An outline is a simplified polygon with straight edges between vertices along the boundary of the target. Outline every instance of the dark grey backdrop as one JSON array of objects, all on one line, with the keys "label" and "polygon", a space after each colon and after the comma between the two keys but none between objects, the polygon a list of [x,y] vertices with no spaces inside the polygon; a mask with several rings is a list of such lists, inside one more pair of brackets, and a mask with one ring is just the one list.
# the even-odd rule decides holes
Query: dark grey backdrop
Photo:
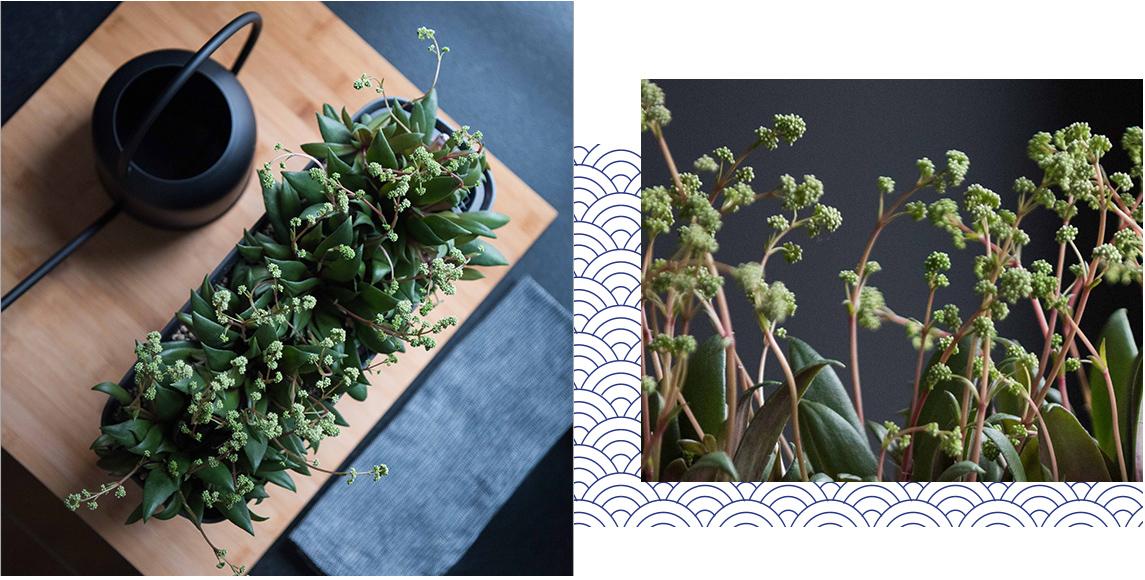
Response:
[{"label": "dark grey backdrop", "polygon": [[[414,33],[419,25],[432,27],[453,51],[446,59],[439,84],[442,106],[452,117],[484,132],[490,149],[561,213],[493,294],[498,297],[516,278],[528,274],[571,311],[572,51],[572,2],[525,3],[411,2],[376,3],[332,2],[327,6],[418,86],[428,86],[433,77],[432,59]],[[572,573],[571,430],[553,447],[451,572],[459,574]],[[129,573],[131,568],[94,534],[84,537],[80,520],[69,513],[4,452],[4,573]],[[3,2],[1,14],[2,30],[0,113],[5,123],[17,110],[111,12],[116,3]],[[310,572],[284,535],[253,570],[257,574],[305,574]],[[567,361],[553,371],[571,373],[571,328]],[[490,299],[471,317],[472,322],[484,315],[496,300]],[[409,397],[404,397],[381,422],[379,430]],[[35,526],[33,520],[52,521],[53,525]],[[416,382],[406,394],[416,393]],[[45,132],[54,128],[45,120]]]},{"label": "dark grey backdrop", "polygon": [[[769,278],[783,280],[797,294],[798,312],[786,325],[791,334],[809,342],[825,357],[849,362],[849,342],[839,270],[854,267],[876,218],[878,199],[874,181],[882,174],[908,185],[918,178],[914,160],[926,155],[941,166],[946,149],[958,149],[968,154],[971,162],[968,183],[981,183],[999,193],[1012,208],[1016,197],[1010,189],[1014,179],[1024,175],[1039,182],[1041,174],[1025,154],[1027,140],[1039,130],[1053,131],[1075,121],[1085,121],[1118,144],[1125,127],[1141,124],[1142,81],[1085,82],[1071,81],[725,81],[659,80],[674,118],[665,133],[680,170],[690,170],[693,159],[723,144],[738,152],[753,140],[753,128],[770,123],[773,113],[798,113],[808,122],[807,134],[794,146],[752,156],[758,190],[769,190],[783,173],[817,175],[826,184],[823,202],[838,207],[845,217],[842,227],[828,238],[812,241],[801,234],[794,238],[804,246],[804,261],[790,266],[779,255],[769,263]],[[921,262],[935,248],[949,252],[952,258],[951,287],[940,291],[936,303],[956,302],[965,312],[978,303],[970,288],[974,280],[970,267],[977,248],[953,250],[947,234],[908,219],[895,221],[882,236],[872,256],[884,266],[871,283],[884,291],[889,306],[904,316],[921,317],[926,297]],[[886,324],[877,333],[860,328],[859,343],[865,413],[868,419],[889,420],[908,405],[914,369],[913,349],[900,327]],[[768,230],[764,220],[777,211],[778,204],[766,200],[725,220],[718,257],[731,265],[760,258]],[[1141,336],[1141,289],[1136,287],[1100,287],[1083,320],[1083,329],[1093,337],[1115,307],[1128,306],[1138,340]],[[1051,238],[1060,223],[1047,212],[1037,212],[1024,223],[1033,241],[1022,257],[1029,261],[1057,254]],[[1028,347],[1042,344],[1031,307],[1022,302],[999,327],[1001,333],[1021,340]],[[669,182],[664,160],[650,134],[643,135],[643,186]],[[754,375],[761,347],[760,333],[749,323],[739,322],[736,335],[746,362]],[[733,321],[750,321],[750,307],[737,288],[730,289]],[[1129,161],[1118,145],[1105,161],[1110,171],[1125,170]],[[1091,213],[1082,213],[1080,240],[1092,240],[1095,233]],[[928,191],[915,199],[934,200],[937,194]],[[777,375],[777,365],[769,364],[770,375]]]}]

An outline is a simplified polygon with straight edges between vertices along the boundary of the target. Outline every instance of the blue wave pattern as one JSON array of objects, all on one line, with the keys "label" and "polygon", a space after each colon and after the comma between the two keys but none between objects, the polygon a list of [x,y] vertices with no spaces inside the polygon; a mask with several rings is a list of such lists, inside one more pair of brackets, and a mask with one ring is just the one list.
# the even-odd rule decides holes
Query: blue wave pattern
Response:
[{"label": "blue wave pattern", "polygon": [[649,526],[878,527],[1084,526],[1095,527],[1145,527],[1145,487],[1141,484],[1097,483],[1006,483],[984,484],[950,483],[845,483],[807,484],[748,483],[647,483],[640,481],[640,199],[640,156],[635,151],[598,146],[574,148],[574,524],[587,527]]}]

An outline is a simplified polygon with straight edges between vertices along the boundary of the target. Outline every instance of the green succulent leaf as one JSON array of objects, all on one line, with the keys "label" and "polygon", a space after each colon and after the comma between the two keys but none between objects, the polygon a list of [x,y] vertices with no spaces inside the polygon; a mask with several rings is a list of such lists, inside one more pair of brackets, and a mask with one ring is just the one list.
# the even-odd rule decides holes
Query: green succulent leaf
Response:
[{"label": "green succulent leaf", "polygon": [[[726,349],[728,342],[720,336],[713,335],[701,343],[687,359],[687,372],[681,392],[697,421],[706,434],[722,435],[727,417],[726,386]],[[689,421],[684,421],[681,427],[681,437],[697,440],[698,435]]]},{"label": "green succulent leaf", "polygon": [[[326,201],[325,193],[321,184],[317,181],[307,171],[287,172],[283,171],[282,175],[286,183],[301,195],[302,199],[306,200],[310,204],[320,204]],[[302,214],[304,221],[306,218],[306,213]]]},{"label": "green succulent leaf", "polygon": [[162,505],[178,490],[178,483],[162,468],[157,468],[150,471],[145,479],[141,509],[142,520],[146,522],[154,513]]},{"label": "green succulent leaf", "polygon": [[986,475],[986,471],[981,467],[973,462],[964,460],[953,464],[943,472],[939,478],[939,481],[948,482],[958,481],[962,478],[973,473],[980,475]]},{"label": "green succulent leaf", "polygon": [[[1120,430],[1120,437],[1127,461],[1134,457],[1135,435],[1130,409],[1134,400],[1140,400],[1141,380],[1133,384],[1132,377],[1139,350],[1137,341],[1134,337],[1125,308],[1119,309],[1105,323],[1100,336],[1100,349],[1104,354],[1117,404],[1117,417]],[[1113,430],[1113,408],[1104,374],[1097,364],[1088,372],[1091,395],[1091,408],[1093,431],[1102,450],[1109,457],[1118,457]]]},{"label": "green succulent leaf", "polygon": [[[830,366],[822,367],[822,372],[818,373],[808,388],[803,400],[812,401],[826,406],[848,422],[855,432],[862,434],[864,431],[849,395],[838,376]],[[788,337],[789,364],[796,369],[802,368],[815,361],[824,360],[816,351],[805,342],[795,337]]]},{"label": "green succulent leaf", "polygon": [[316,115],[318,122],[320,132],[325,143],[332,143],[349,144],[351,141],[351,134],[349,129],[341,122],[323,115]]},{"label": "green succulent leaf", "polygon": [[233,478],[229,469],[224,464],[220,463],[214,466],[204,465],[194,471],[194,475],[201,480],[220,489],[232,492],[236,490]]},{"label": "green succulent leaf", "polygon": [[92,390],[104,393],[108,395],[123,405],[127,405],[131,403],[134,398],[122,387],[118,383],[103,382],[92,387]]},{"label": "green succulent leaf", "polygon": [[997,446],[1006,462],[1006,466],[1012,477],[1014,482],[1022,482],[1026,481],[1025,467],[1017,451],[1008,437],[996,429],[986,427],[983,433],[988,438]]},{"label": "green succulent leaf", "polygon": [[[790,417],[791,394],[789,388],[781,387],[771,395],[761,409],[752,419],[745,430],[735,454],[735,466],[745,481],[766,481],[769,471],[768,466],[774,458],[776,445]],[[811,361],[794,373],[797,397],[802,398],[817,375],[830,365],[842,365],[838,362],[821,358]]]},{"label": "green succulent leaf", "polygon": [[[1068,410],[1056,404],[1051,404],[1042,412],[1057,461],[1058,469],[1059,481],[1096,482],[1111,480],[1104,457],[1097,443]],[[1049,454],[1043,443],[1042,454]]]},{"label": "green succulent leaf", "polygon": [[805,451],[811,463],[819,470],[836,479],[842,473],[851,474],[861,477],[875,475],[877,469],[875,456],[870,449],[864,432],[855,430],[852,424],[828,405],[809,400],[805,397],[799,402],[800,426]]},{"label": "green succulent leaf", "polygon": [[472,241],[460,248],[465,255],[470,257],[469,264],[472,266],[499,266],[508,265],[508,260],[493,245],[479,239]]},{"label": "green succulent leaf", "polygon": [[729,478],[728,481],[739,481],[739,475],[731,458],[724,451],[714,451],[706,454],[699,458],[684,475],[683,480],[688,481],[712,481],[712,479],[706,473],[713,470],[721,473]]},{"label": "green succulent leaf", "polygon": [[224,502],[220,504],[216,504],[217,509],[227,519],[251,535],[255,535],[248,506],[244,501],[236,501],[228,507]]}]

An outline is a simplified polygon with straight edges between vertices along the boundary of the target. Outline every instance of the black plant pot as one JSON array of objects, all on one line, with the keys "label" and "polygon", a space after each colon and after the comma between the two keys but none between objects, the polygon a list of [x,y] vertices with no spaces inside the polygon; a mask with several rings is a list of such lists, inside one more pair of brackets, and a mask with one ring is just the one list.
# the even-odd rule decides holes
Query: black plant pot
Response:
[{"label": "black plant pot", "polygon": [[[482,211],[490,209],[495,197],[495,190],[492,174],[486,169],[482,182],[469,190],[469,194],[454,210],[461,212]],[[390,97],[386,99],[380,98],[370,102],[353,115],[353,119],[358,120],[365,114],[373,114],[388,108],[392,102],[402,107],[409,102],[404,99]],[[237,249],[232,249],[212,272],[209,278],[212,284],[217,284],[229,273],[240,258]],[[121,403],[110,397],[101,412],[101,426],[107,426],[117,421],[117,415],[121,408]],[[162,342],[170,341],[175,334],[184,328],[177,316],[173,316],[161,331]],[[132,367],[118,383],[129,392],[135,391],[135,372]],[[204,513],[203,523],[217,523],[225,521],[225,517],[216,510],[208,508]],[[436,123],[436,129],[440,134],[449,135],[454,131],[439,118]],[[268,224],[268,219],[265,214],[252,226],[251,231],[263,230]],[[189,300],[181,308],[181,313],[190,313],[191,305]],[[143,478],[137,474],[133,479],[142,488]],[[363,367],[368,365],[372,355],[362,357]]]}]

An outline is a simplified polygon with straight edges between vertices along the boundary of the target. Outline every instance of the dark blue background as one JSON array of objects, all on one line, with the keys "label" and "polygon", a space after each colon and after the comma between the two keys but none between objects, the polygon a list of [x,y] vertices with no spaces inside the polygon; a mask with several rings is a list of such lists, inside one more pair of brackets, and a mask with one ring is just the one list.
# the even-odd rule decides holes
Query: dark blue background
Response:
[{"label": "dark blue background", "polygon": [[[427,87],[432,80],[432,59],[414,33],[419,26],[431,27],[452,51],[446,58],[438,86],[441,106],[455,119],[485,132],[488,148],[559,211],[558,217],[471,319],[482,317],[515,278],[529,274],[571,312],[572,52],[572,3],[427,3],[405,2],[382,3],[332,2],[327,5],[357,33],[418,86]],[[451,572],[462,574],[571,574],[572,528],[571,430],[553,447]],[[4,3],[2,7],[2,34],[0,112],[5,123],[112,11],[116,3]],[[16,562],[34,559],[21,553],[16,539],[9,541],[9,531],[28,522],[13,522],[14,503],[45,494],[21,467],[4,453],[4,573],[31,573],[30,569],[15,569]],[[284,535],[252,571],[263,574],[306,574],[309,570]],[[127,563],[103,556],[79,563],[81,573],[114,573]],[[416,382],[376,428],[380,429],[418,387]],[[63,558],[84,547],[69,546],[49,556]],[[107,570],[90,570],[93,561],[102,562]],[[69,517],[65,525],[79,526],[80,519]],[[51,119],[44,120],[44,131],[52,131]],[[93,545],[111,550],[96,537]],[[568,365],[572,362],[570,332]],[[48,504],[42,510],[63,509]]]}]

